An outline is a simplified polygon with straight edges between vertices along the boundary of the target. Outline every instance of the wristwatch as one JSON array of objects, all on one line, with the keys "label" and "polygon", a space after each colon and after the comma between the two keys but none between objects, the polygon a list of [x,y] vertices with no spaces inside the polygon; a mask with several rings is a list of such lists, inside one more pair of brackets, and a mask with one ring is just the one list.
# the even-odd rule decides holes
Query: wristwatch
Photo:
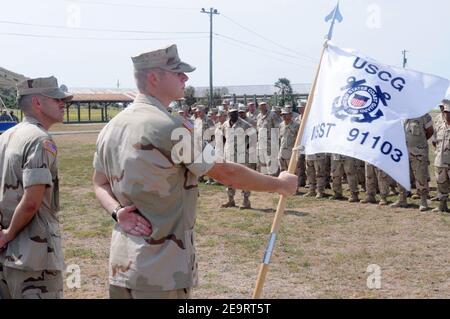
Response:
[{"label": "wristwatch", "polygon": [[117,215],[118,211],[122,208],[124,207],[120,204],[112,211],[111,216],[116,222],[118,222]]}]

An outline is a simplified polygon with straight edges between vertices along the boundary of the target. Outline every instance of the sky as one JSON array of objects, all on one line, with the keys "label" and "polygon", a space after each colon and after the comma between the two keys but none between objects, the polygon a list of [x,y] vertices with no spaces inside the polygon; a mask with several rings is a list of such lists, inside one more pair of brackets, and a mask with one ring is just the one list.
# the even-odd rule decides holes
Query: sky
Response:
[{"label": "sky", "polygon": [[[189,74],[188,86],[209,86],[209,15],[201,12],[201,8],[217,10],[219,14],[213,16],[213,77],[215,86],[273,84],[278,78],[285,77],[293,83],[311,83],[329,24],[323,20],[336,4],[336,0],[203,0],[39,0],[1,0],[0,21],[0,66],[29,77],[54,75],[68,87],[116,88],[118,80],[120,88],[134,88],[133,69],[130,57],[146,51],[164,47],[173,43],[177,44],[181,59],[197,67],[196,71]],[[399,0],[340,0],[340,8],[344,21],[335,26],[333,41],[338,46],[354,49],[384,64],[402,66],[402,51],[407,50],[408,68],[450,79],[450,24],[448,20],[450,0],[413,1]]]}]

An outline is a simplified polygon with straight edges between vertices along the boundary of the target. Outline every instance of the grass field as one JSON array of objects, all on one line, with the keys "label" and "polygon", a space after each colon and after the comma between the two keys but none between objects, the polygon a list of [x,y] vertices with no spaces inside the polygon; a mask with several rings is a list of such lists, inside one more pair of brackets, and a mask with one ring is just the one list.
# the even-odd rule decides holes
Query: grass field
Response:
[{"label": "grass field", "polygon": [[[375,205],[353,204],[342,201],[308,199],[295,196],[288,199],[287,210],[277,239],[262,297],[274,298],[450,298],[450,214],[419,213],[417,201],[410,201],[414,205],[409,209],[394,209]],[[253,193],[251,199],[254,210],[220,209],[218,205],[226,199],[226,193],[223,186],[208,186],[201,184],[200,191],[196,235],[199,264],[199,285],[193,292],[193,298],[250,298],[257,276],[258,268],[263,256],[278,199],[275,194]],[[59,149],[61,197],[61,217],[65,256],[67,264],[78,264],[81,269],[81,289],[65,289],[65,298],[107,298],[107,269],[112,218],[97,204],[91,185],[92,163],[96,134],[54,136]],[[369,290],[366,283],[370,273],[365,271],[370,264],[377,264],[381,270],[381,289]],[[237,203],[243,199],[238,192]],[[390,200],[394,201],[396,197],[391,195]]]},{"label": "grass field", "polygon": [[[102,121],[102,109],[93,109],[92,107],[90,121],[95,122]],[[69,122],[78,122],[78,110],[76,106],[70,106],[69,109]],[[87,108],[80,108],[80,122],[89,122],[89,113]],[[116,107],[108,107],[107,112],[107,116],[110,120],[112,118],[122,110]],[[10,109],[20,118],[21,111],[17,109]],[[67,122],[67,112],[65,112],[64,121]],[[106,116],[104,113],[104,119]]]}]

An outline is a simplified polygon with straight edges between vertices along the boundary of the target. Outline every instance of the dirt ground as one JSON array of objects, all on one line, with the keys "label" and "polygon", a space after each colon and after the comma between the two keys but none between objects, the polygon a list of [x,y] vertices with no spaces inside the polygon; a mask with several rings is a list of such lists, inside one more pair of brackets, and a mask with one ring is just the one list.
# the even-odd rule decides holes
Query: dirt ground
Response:
[{"label": "dirt ground", "polygon": [[[410,200],[412,208],[396,209],[367,204],[351,204],[345,201],[332,201],[328,199],[305,199],[298,195],[288,198],[287,207],[277,239],[263,291],[263,297],[270,298],[450,298],[450,214],[419,213],[418,202]],[[256,281],[259,266],[264,254],[278,198],[275,194],[253,193],[251,199],[253,210],[241,210],[234,208],[223,209],[218,206],[226,200],[226,192],[223,186],[210,186],[201,184],[196,229],[197,254],[199,258],[199,286],[193,290],[193,298],[250,298]],[[113,222],[109,215],[101,208],[95,198],[91,185],[92,163],[96,134],[71,136],[55,136],[60,164],[61,206],[61,219],[66,263],[79,265],[81,270],[81,289],[65,289],[65,298],[107,298],[107,270],[110,235]],[[367,284],[373,271],[367,271],[369,265],[380,271],[380,289],[370,289]],[[237,204],[241,203],[243,197],[237,192]],[[390,196],[390,201],[394,202],[397,196]]]}]

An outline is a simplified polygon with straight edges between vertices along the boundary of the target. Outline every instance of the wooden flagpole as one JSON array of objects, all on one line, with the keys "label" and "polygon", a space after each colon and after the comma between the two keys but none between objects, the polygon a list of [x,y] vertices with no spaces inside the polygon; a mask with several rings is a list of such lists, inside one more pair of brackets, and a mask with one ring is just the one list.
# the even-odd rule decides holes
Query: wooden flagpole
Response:
[{"label": "wooden flagpole", "polygon": [[[254,289],[252,299],[259,299],[261,295],[266,275],[268,271],[271,256],[273,251],[277,233],[281,223],[281,219],[285,210],[286,202],[286,197],[280,194],[280,197],[275,216],[273,221],[269,240],[259,271],[256,284]],[[317,82],[324,53],[327,46],[328,40],[324,43],[318,67],[317,68],[314,81],[309,94],[306,108],[301,120],[301,124],[296,138],[295,145],[293,149],[288,168],[288,173],[295,174],[299,155],[299,145],[302,139],[304,130],[314,97]]]}]

